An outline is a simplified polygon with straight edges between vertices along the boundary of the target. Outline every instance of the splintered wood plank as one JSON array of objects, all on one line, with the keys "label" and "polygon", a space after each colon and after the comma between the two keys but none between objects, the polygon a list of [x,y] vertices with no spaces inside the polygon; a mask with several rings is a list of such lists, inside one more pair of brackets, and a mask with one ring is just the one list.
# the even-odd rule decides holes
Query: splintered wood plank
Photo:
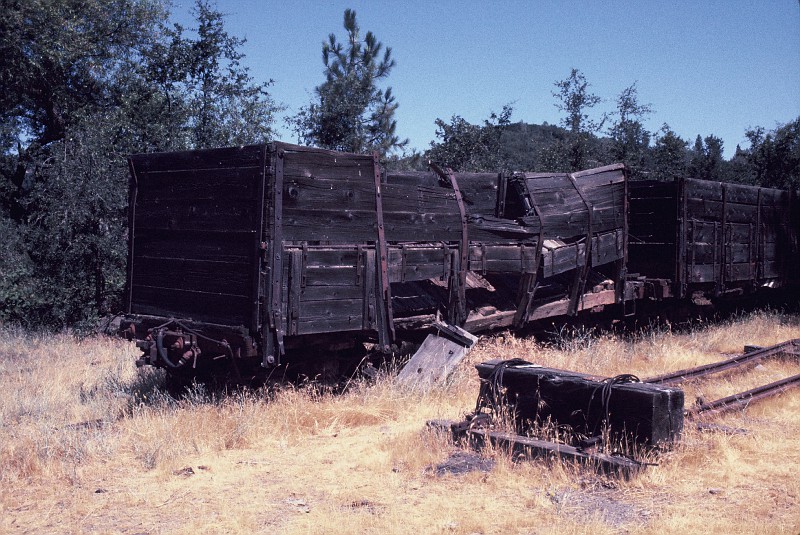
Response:
[{"label": "splintered wood plank", "polygon": [[[540,305],[533,308],[529,313],[529,321],[567,314],[570,299],[561,299],[557,301]],[[579,300],[578,311],[588,309],[599,306],[614,304],[616,301],[616,292],[613,290],[604,290],[597,293],[587,293],[582,295]]]},{"label": "splintered wood plank", "polygon": [[409,361],[400,371],[397,377],[398,383],[416,390],[425,391],[446,381],[450,375],[467,354],[477,338],[466,331],[453,326],[448,327],[458,329],[460,335],[467,339],[470,343],[470,348],[439,333],[430,334]]}]

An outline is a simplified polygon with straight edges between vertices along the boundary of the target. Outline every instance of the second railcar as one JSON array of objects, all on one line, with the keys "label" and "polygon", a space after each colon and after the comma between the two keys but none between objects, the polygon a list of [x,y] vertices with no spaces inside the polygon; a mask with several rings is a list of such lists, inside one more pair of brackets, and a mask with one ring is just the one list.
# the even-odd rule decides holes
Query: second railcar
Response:
[{"label": "second railcar", "polygon": [[684,178],[670,182],[641,181],[630,183],[630,246],[629,271],[645,275],[649,279],[662,281],[659,298],[673,297],[684,298],[699,295],[713,297],[728,293],[747,293],[762,287],[781,287],[797,283],[800,272],[798,268],[797,200],[791,191]]}]

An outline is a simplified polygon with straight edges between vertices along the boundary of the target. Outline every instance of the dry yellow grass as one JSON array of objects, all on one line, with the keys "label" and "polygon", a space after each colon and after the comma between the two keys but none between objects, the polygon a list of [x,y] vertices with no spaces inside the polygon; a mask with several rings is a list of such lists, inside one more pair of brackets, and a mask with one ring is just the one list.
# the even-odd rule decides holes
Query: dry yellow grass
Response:
[{"label": "dry yellow grass", "polygon": [[[571,467],[512,462],[498,451],[485,454],[495,462],[491,471],[438,476],[432,468],[457,450],[442,438],[424,431],[424,421],[433,418],[460,418],[474,406],[478,383],[472,364],[492,358],[521,357],[544,365],[607,375],[629,372],[643,377],[713,361],[740,351],[744,342],[765,345],[800,337],[800,318],[773,313],[757,313],[738,320],[682,334],[663,329],[628,341],[606,336],[567,336],[559,348],[505,334],[479,342],[447,387],[425,396],[402,391],[386,375],[373,385],[357,383],[344,395],[333,395],[303,387],[287,387],[268,395],[262,392],[238,393],[208,401],[200,388],[185,400],[175,401],[154,388],[159,374],[134,369],[134,348],[119,340],[101,338],[78,341],[67,335],[39,336],[4,327],[0,334],[0,533],[458,533],[800,533],[800,451],[794,441],[800,434],[800,390],[711,420],[719,424],[748,431],[741,435],[701,432],[688,425],[681,445],[631,482],[611,481]],[[797,359],[766,361],[745,375],[687,386],[687,404],[699,395],[712,399],[800,371]]]}]

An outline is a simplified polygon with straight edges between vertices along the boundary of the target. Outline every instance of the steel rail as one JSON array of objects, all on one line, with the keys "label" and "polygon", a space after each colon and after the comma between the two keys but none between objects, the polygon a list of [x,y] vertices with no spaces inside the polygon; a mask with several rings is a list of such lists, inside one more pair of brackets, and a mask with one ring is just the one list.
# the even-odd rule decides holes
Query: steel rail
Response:
[{"label": "steel rail", "polygon": [[800,386],[800,374],[798,374],[743,392],[731,395],[714,401],[708,402],[701,401],[698,405],[686,411],[686,416],[695,416],[702,413],[710,412],[719,413],[731,410],[741,405],[747,405],[754,401],[781,393],[786,391],[793,387]]},{"label": "steel rail", "polygon": [[717,373],[765,358],[786,353],[793,354],[797,354],[800,349],[800,339],[793,339],[776,345],[760,349],[718,362],[669,373],[645,379],[641,382],[657,384],[673,384],[689,379],[695,379],[710,374]]}]

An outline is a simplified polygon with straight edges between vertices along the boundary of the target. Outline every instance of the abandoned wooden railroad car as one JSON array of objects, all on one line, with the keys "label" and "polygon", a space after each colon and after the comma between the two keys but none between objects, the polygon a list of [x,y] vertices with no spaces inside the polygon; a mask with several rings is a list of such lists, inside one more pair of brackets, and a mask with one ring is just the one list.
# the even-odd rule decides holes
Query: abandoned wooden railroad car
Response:
[{"label": "abandoned wooden railroad car", "polygon": [[[390,172],[373,156],[342,153],[277,143],[174,153],[133,155],[130,159],[129,246],[125,330],[145,352],[140,362],[177,370],[201,368],[214,360],[258,362],[268,368],[311,349],[341,350],[371,342],[387,353],[400,337],[429,328],[440,315],[472,332],[503,327],[520,327],[532,321],[621,303],[646,296],[647,278],[664,278],[677,285],[672,295],[685,295],[693,281],[684,267],[666,272],[659,263],[650,276],[641,261],[632,261],[640,275],[628,278],[628,181],[622,164],[573,173],[456,173],[433,166],[429,172]],[[784,240],[789,251],[795,234],[775,230],[789,196],[757,188],[757,208],[746,213],[754,222],[741,224],[729,211],[735,191],[723,188],[719,243],[727,236],[759,236],[746,252],[738,245],[721,250],[716,272],[700,269],[715,253],[685,244],[718,228],[704,219],[685,223],[691,201],[676,199],[677,209],[652,228],[652,239],[637,237],[637,247],[666,243],[683,267],[691,263],[691,277],[720,273],[722,289],[745,274],[753,284],[785,278],[791,261],[781,258]],[[741,268],[742,258],[754,266],[750,272]],[[703,205],[713,219],[716,205]],[[636,213],[648,213],[639,203]],[[636,204],[647,196],[637,193]]]},{"label": "abandoned wooden railroad car", "polygon": [[447,171],[407,173],[385,172],[376,157],[275,144],[131,157],[130,221],[127,302],[129,332],[140,340],[147,363],[177,368],[213,357],[260,357],[264,365],[277,365],[288,351],[316,346],[341,347],[372,340],[386,352],[402,330],[418,330],[431,325],[439,313],[470,330],[522,325],[531,320],[618,302],[624,298],[626,182],[621,164],[575,174],[454,173]]},{"label": "abandoned wooden railroad car", "polygon": [[649,279],[657,281],[658,297],[718,296],[722,294],[748,292],[760,287],[781,287],[797,282],[800,271],[798,260],[798,201],[792,191],[683,178],[672,182],[639,181],[630,183],[630,251],[629,271],[646,274]]}]

